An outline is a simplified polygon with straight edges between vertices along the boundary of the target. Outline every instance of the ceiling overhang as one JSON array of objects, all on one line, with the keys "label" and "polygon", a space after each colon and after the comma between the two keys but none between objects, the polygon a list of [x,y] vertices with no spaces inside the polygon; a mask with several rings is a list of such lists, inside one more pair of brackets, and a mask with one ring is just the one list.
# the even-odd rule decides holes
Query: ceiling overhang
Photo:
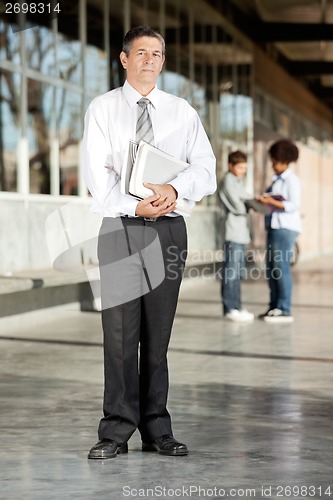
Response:
[{"label": "ceiling overhang", "polygon": [[333,0],[208,0],[209,4],[214,7],[232,24],[251,40],[266,52],[290,74],[297,79],[330,108],[333,109]]}]

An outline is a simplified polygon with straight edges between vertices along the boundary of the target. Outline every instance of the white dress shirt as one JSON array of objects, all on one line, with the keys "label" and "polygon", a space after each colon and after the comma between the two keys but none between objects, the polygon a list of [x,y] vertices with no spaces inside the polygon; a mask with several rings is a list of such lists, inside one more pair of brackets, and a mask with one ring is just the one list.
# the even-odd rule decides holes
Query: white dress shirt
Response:
[{"label": "white dress shirt", "polygon": [[288,167],[280,176],[274,175],[273,178],[273,182],[270,191],[274,194],[278,194],[284,197],[285,201],[282,202],[284,206],[284,210],[275,209],[272,213],[270,227],[274,229],[287,229],[301,233],[301,227],[300,208],[301,204],[301,189],[299,177]]},{"label": "white dress shirt", "polygon": [[[138,200],[130,196],[122,194],[120,190],[120,181],[125,154],[130,140],[135,140],[137,118],[140,109],[137,102],[142,96],[126,81],[124,85],[94,98],[87,109],[81,151],[81,163],[86,184],[93,198],[93,210],[107,217],[117,217],[123,215],[135,216]],[[213,194],[216,189],[216,160],[207,136],[196,111],[183,99],[164,92],[155,87],[146,97],[151,101],[149,108],[154,134],[155,146],[178,159],[188,162],[190,166],[169,183],[176,189],[179,198],[185,198],[194,202],[201,200],[205,195]]]}]

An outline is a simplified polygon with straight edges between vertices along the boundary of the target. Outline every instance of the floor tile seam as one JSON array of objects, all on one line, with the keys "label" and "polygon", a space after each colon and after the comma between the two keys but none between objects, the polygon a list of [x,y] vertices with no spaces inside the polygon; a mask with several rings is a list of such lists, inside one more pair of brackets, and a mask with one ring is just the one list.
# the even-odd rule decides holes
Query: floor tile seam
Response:
[{"label": "floor tile seam", "polygon": [[321,358],[309,356],[292,356],[284,354],[259,353],[243,351],[231,351],[226,349],[220,350],[199,350],[184,348],[170,346],[169,352],[173,353],[194,355],[213,356],[225,357],[244,358],[251,359],[268,360],[277,361],[302,362],[333,364],[333,358],[327,358],[321,357]]},{"label": "floor tile seam", "polygon": [[69,346],[78,347],[90,347],[99,348],[103,346],[103,342],[89,342],[77,340],[52,339],[24,337],[16,336],[5,336],[0,334],[0,341],[19,342],[25,342],[33,344],[38,343],[54,345]]}]

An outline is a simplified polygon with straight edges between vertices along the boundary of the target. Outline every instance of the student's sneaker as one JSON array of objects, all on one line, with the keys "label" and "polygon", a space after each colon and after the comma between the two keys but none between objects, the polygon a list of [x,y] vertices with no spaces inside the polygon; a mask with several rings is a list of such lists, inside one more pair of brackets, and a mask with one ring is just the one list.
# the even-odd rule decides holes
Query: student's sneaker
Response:
[{"label": "student's sneaker", "polygon": [[265,322],[278,324],[279,323],[290,323],[294,321],[294,318],[290,315],[285,313],[281,310],[277,308],[269,310],[267,312],[258,316],[259,318],[264,320]]},{"label": "student's sneaker", "polygon": [[253,321],[254,317],[254,314],[249,312],[246,310],[241,310],[233,309],[229,311],[229,312],[225,314],[225,318],[231,321],[238,322],[246,322]]},{"label": "student's sneaker", "polygon": [[258,315],[258,319],[264,320],[263,319],[267,316],[268,316],[269,313],[271,313],[272,309],[268,309],[267,311]]},{"label": "student's sneaker", "polygon": [[240,314],[244,321],[253,321],[254,319],[254,315],[253,313],[246,310],[247,309],[242,309],[241,311],[240,309]]}]

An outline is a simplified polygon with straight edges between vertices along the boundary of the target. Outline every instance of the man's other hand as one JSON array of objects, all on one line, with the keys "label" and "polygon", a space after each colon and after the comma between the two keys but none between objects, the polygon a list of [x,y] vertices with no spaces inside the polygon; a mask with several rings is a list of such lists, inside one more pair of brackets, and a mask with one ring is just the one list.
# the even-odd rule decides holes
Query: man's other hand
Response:
[{"label": "man's other hand", "polygon": [[152,204],[156,207],[161,206],[166,206],[168,207],[175,203],[178,193],[172,185],[168,184],[160,184],[144,183],[145,187],[152,190],[155,194],[160,196],[158,200]]},{"label": "man's other hand", "polygon": [[[172,212],[176,208],[176,203],[175,201],[170,204],[168,200],[161,201],[161,197],[158,193],[144,199],[139,202],[136,208],[136,216],[153,218],[157,218],[165,215]],[[148,185],[145,187],[149,187]]]}]

